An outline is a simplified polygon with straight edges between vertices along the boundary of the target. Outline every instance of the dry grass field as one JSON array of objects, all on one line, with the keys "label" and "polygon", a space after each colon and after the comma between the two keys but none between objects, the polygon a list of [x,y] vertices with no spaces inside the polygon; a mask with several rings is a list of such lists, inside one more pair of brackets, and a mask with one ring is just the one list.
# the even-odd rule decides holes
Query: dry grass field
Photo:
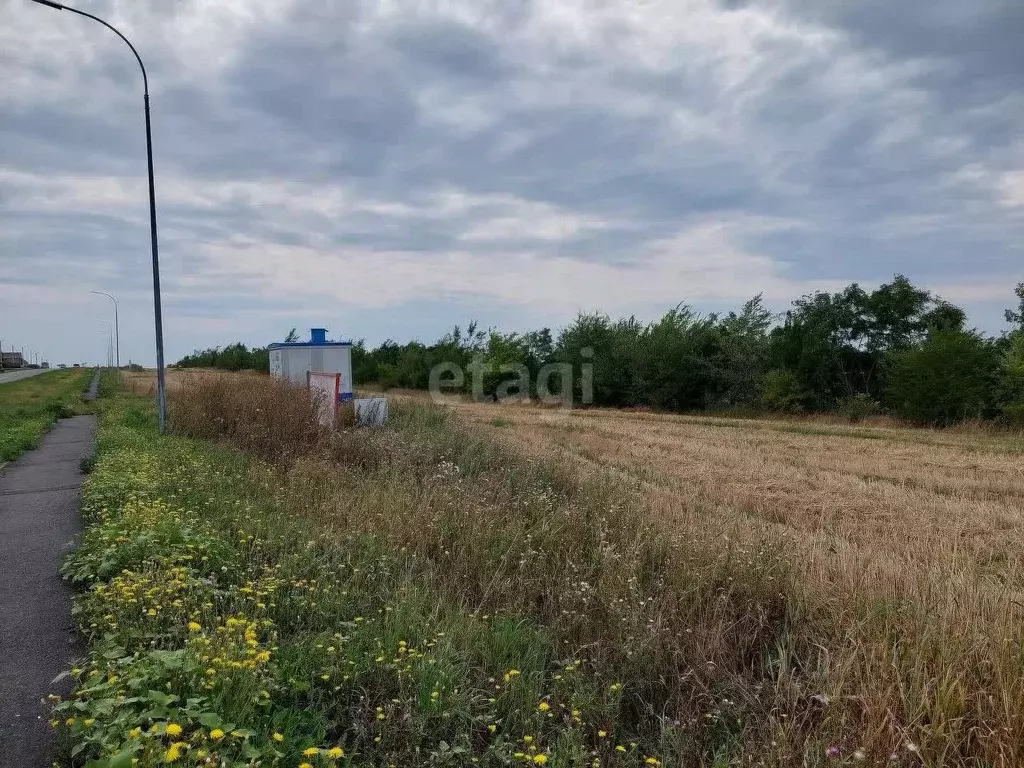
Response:
[{"label": "dry grass field", "polygon": [[[817,689],[831,700],[871,701],[877,734],[892,728],[897,721],[917,720],[918,729],[905,728],[907,746],[914,749],[924,733],[947,745],[922,764],[959,764],[953,753],[979,750],[965,741],[1023,743],[1016,711],[1022,693],[1021,646],[1024,610],[1024,435],[980,429],[926,430],[887,425],[854,426],[821,420],[746,419],[593,409],[571,411],[531,406],[461,403],[455,406],[461,418],[528,453],[591,476],[611,475],[641,495],[651,515],[672,537],[713,550],[733,549],[739,557],[768,545],[784,553],[802,593],[797,600],[810,621],[833,637],[822,659]],[[977,765],[1016,765],[1024,756],[1019,751],[1000,748]]]},{"label": "dry grass field", "polygon": [[572,411],[532,407],[466,403],[456,406],[464,418],[534,453],[576,466],[583,472],[610,472],[631,483],[649,499],[656,518],[668,524],[729,526],[741,535],[782,537],[829,572],[856,562],[864,568],[902,571],[913,566],[956,566],[992,578],[1012,572],[1024,548],[1024,438],[1020,435],[841,425],[810,421],[762,420],[661,414],[600,409]]},{"label": "dry grass field", "polygon": [[[531,465],[548,466],[579,483],[561,513],[585,560],[586,525],[601,525],[620,552],[593,573],[607,591],[588,592],[592,610],[620,612],[625,595],[638,595],[634,611],[644,617],[628,642],[652,643],[649,657],[665,668],[640,666],[623,647],[634,685],[672,692],[660,705],[706,721],[675,717],[699,734],[685,764],[825,765],[830,764],[1017,766],[1024,756],[1024,435],[980,429],[920,430],[882,422],[855,426],[822,419],[747,419],[594,409],[572,411],[523,405],[458,403],[447,407],[466,434],[436,423],[427,443],[472,464],[475,452],[496,443],[490,463],[507,456],[509,478]],[[364,524],[405,548],[449,554],[463,544],[464,561],[450,563],[453,580],[438,588],[457,601],[480,598],[522,612],[525,586],[546,594],[535,615],[557,635],[564,633],[585,648],[623,640],[595,620],[584,633],[569,629],[559,604],[568,604],[577,565],[558,566],[555,552],[569,543],[552,527],[550,543],[527,546],[532,555],[551,549],[549,581],[528,570],[508,574],[509,559],[491,560],[489,541],[514,525],[517,499],[492,468],[449,485],[444,470],[422,486],[384,469],[345,489],[343,504],[330,488],[317,493],[320,516],[344,513],[347,526]],[[259,442],[249,427],[254,405],[233,402],[226,388],[202,384],[223,374],[172,372],[168,388],[202,433],[209,414],[234,407],[241,432],[227,441],[246,450]],[[450,492],[474,512],[453,539],[438,540],[429,520],[451,507]],[[363,446],[351,433],[338,450],[384,455],[421,450],[400,433]],[[297,495],[309,503],[313,470],[339,460],[324,458],[292,470]],[[152,392],[152,378],[141,374],[127,381],[139,395]],[[727,734],[720,726],[726,706],[741,712]],[[423,393],[391,392],[396,401],[424,402]],[[644,541],[663,535],[668,549]]]},{"label": "dry grass field", "polygon": [[[814,419],[747,419],[604,409],[570,410],[523,405],[461,402],[453,406],[461,419],[532,455],[588,475],[613,476],[644,496],[654,519],[678,535],[727,537],[738,542],[770,541],[783,545],[806,574],[827,588],[879,589],[887,593],[939,573],[977,580],[978,586],[1000,589],[1023,587],[1021,566],[1024,555],[1024,434],[980,429],[928,430],[886,425],[850,425]],[[257,376],[247,373],[169,371],[168,386],[172,392],[198,376]],[[153,374],[125,374],[129,387],[138,393],[153,389]],[[391,396],[423,402],[429,399],[423,392],[399,391]]]}]

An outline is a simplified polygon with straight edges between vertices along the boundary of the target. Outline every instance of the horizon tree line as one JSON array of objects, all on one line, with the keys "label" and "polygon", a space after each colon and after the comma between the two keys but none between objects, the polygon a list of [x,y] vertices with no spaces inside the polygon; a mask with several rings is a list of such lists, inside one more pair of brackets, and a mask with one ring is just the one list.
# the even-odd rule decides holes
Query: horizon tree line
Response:
[{"label": "horizon tree line", "polygon": [[[483,370],[483,397],[492,398],[525,366],[534,389],[540,369],[551,363],[578,364],[584,357],[593,367],[593,403],[600,406],[643,407],[674,411],[813,413],[839,412],[854,421],[875,413],[886,413],[921,424],[946,426],[965,419],[986,419],[1024,427],[1024,282],[1011,289],[1018,305],[1004,313],[1009,329],[993,337],[966,326],[966,313],[959,307],[913,285],[904,275],[869,292],[854,282],[838,293],[818,291],[798,298],[780,315],[765,308],[760,294],[728,314],[700,314],[681,302],[655,321],[645,323],[634,317],[614,319],[602,312],[582,313],[556,334],[549,328],[507,333],[470,323],[463,329],[458,325],[434,343],[386,341],[371,350],[362,340],[353,344],[353,374],[356,386],[376,383],[383,388],[428,389],[431,369],[443,363]],[[269,357],[267,347],[249,348],[241,342],[188,354],[176,366],[268,371]]]}]

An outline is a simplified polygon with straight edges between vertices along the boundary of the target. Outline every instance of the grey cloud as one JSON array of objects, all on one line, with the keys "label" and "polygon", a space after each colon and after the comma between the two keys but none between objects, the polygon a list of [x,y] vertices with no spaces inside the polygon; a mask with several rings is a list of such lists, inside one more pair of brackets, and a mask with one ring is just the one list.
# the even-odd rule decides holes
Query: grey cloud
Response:
[{"label": "grey cloud", "polygon": [[862,46],[881,49],[898,58],[924,58],[945,61],[950,66],[932,82],[941,88],[944,82],[949,84],[948,95],[956,94],[955,102],[966,104],[998,98],[1009,90],[1024,88],[1024,50],[1020,47],[1024,33],[1024,6],[1015,0],[985,0],[981,2],[962,2],[958,0],[937,0],[926,5],[870,0],[853,3],[840,0],[791,0],[795,9],[802,14],[845,29]]},{"label": "grey cloud", "polygon": [[0,140],[3,146],[4,164],[8,167],[56,173],[125,173],[140,168],[139,151],[145,152],[144,138],[140,138],[144,124],[141,97],[137,107],[124,115],[124,119],[116,120],[110,116],[88,115],[69,120],[67,113],[54,106],[43,106],[22,112],[11,112],[5,115],[0,127]]},{"label": "grey cloud", "polygon": [[406,64],[416,68],[420,76],[450,78],[456,82],[464,82],[483,88],[490,87],[494,82],[513,76],[516,72],[514,65],[507,61],[495,47],[490,37],[463,24],[434,22],[416,23],[411,21],[397,25],[386,36],[386,45],[403,59]]},{"label": "grey cloud", "polygon": [[[539,4],[522,2],[475,4],[460,19],[419,9],[383,18],[376,4],[295,2],[281,19],[252,27],[234,45],[229,63],[203,77],[190,76],[159,29],[202,4],[133,15],[151,67],[162,244],[171,310],[191,318],[226,313],[256,301],[271,311],[302,311],[294,296],[272,295],[252,276],[206,274],[209,247],[241,236],[268,247],[417,253],[427,259],[466,248],[500,263],[517,252],[607,266],[629,263],[655,242],[699,223],[748,216],[778,217],[801,226],[743,233],[743,245],[774,260],[793,281],[882,279],[903,270],[919,281],[952,281],[964,274],[1003,280],[1019,270],[1024,221],[999,202],[998,172],[1024,167],[1017,131],[1024,116],[1020,47],[1024,7],[999,0],[965,4],[948,0],[911,9],[907,4],[757,0],[727,3],[730,14],[770,12],[797,31],[759,41],[750,50],[762,67],[727,88],[723,51],[674,49],[651,67],[603,43],[628,34],[624,28],[594,36],[598,42],[548,48],[537,32]],[[0,120],[0,168],[55,178],[75,174],[145,179],[138,86],[125,52],[105,44],[73,79],[77,89],[62,101],[0,88],[0,104],[13,103]],[[12,184],[0,189],[0,281],[45,281],[55,273],[82,282],[91,262],[110,265],[104,274],[144,296],[148,239],[144,205],[105,210],[32,212],[15,205],[28,191]],[[224,182],[248,182],[299,196],[297,205],[243,191],[199,194]],[[604,227],[567,227],[565,238],[537,232],[543,216],[603,222]],[[38,254],[43,270],[28,277],[11,266],[26,252]],[[39,64],[36,75],[56,87],[67,72],[60,63]],[[463,208],[437,208],[446,189],[477,201]],[[977,181],[964,184],[962,170],[978,166]],[[344,202],[326,207],[321,198],[340,191]],[[465,238],[494,223],[495,234]],[[548,204],[547,213],[515,201]]]}]

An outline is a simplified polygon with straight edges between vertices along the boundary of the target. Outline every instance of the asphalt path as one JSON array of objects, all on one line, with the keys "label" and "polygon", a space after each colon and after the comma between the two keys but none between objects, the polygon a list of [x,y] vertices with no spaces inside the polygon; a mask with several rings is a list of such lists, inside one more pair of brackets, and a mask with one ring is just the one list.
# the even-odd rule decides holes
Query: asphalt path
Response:
[{"label": "asphalt path", "polygon": [[12,382],[49,372],[51,369],[14,369],[16,370],[6,371],[0,374],[0,384]]},{"label": "asphalt path", "polygon": [[79,416],[61,421],[42,439],[39,447],[6,466],[0,474],[0,768],[51,768],[54,759],[55,741],[44,699],[50,692],[67,693],[69,681],[53,682],[81,653],[71,614],[71,592],[57,571],[80,531],[79,499],[82,476],[79,462],[92,451],[95,416]]}]

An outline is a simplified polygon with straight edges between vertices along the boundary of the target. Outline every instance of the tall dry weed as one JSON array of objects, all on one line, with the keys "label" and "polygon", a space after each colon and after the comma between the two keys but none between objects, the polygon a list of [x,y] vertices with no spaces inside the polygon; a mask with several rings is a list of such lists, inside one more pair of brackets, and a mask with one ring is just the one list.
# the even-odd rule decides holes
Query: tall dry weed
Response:
[{"label": "tall dry weed", "polygon": [[489,440],[432,406],[396,405],[389,428],[328,435],[316,425],[307,395],[264,378],[241,393],[227,383],[207,379],[183,388],[171,403],[174,427],[191,436],[222,440],[279,465],[276,481],[285,509],[316,521],[331,537],[369,537],[411,557],[409,580],[428,586],[442,600],[474,612],[521,617],[537,623],[566,658],[579,658],[602,683],[626,685],[621,715],[631,728],[660,740],[677,765],[711,764],[824,765],[833,760],[893,765],[1013,766],[1020,764],[1024,739],[1024,641],[1019,612],[1011,607],[1017,584],[983,588],[953,563],[946,569],[893,577],[889,588],[858,573],[860,560],[837,561],[815,581],[778,539],[750,543],[708,510],[695,509],[691,518],[669,532],[652,519],[637,485],[598,476],[585,479]]}]

